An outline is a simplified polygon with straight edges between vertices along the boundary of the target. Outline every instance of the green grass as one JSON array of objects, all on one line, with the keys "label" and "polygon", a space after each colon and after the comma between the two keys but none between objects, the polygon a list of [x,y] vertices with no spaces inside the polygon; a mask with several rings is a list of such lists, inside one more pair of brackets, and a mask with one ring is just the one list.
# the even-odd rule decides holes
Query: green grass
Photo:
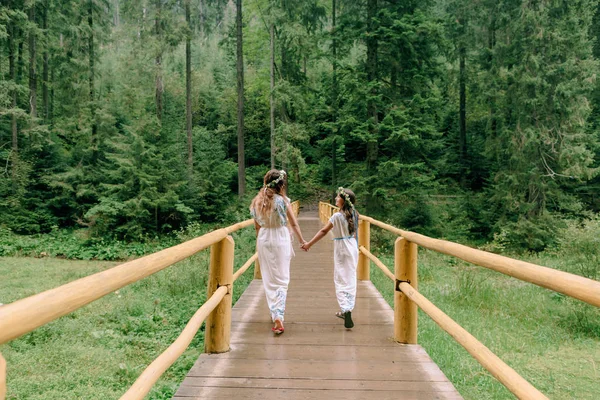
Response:
[{"label": "green grass", "polygon": [[[419,291],[439,308],[474,336],[535,387],[551,399],[600,399],[600,309],[540,287],[479,267],[471,265],[461,260],[424,249],[419,249]],[[515,397],[446,333],[419,309],[418,340],[465,399],[506,399]],[[393,289],[391,281],[372,263],[372,280],[393,308]],[[542,255],[526,261],[559,269],[570,270],[571,261],[563,255]],[[374,251],[393,272],[393,240],[390,236],[385,245]]]},{"label": "green grass", "polygon": [[[0,347],[0,351],[8,363],[8,399],[118,399],[133,383],[145,368],[175,340],[196,310],[205,302],[209,253],[207,249],[146,279],[110,294],[72,313]],[[82,261],[71,261],[49,258],[6,258],[0,258],[0,303],[7,303],[109,268],[118,263]],[[188,349],[157,383],[148,398],[153,399],[165,399],[171,397],[203,349],[204,331],[203,326]],[[239,268],[253,252],[254,246],[253,230],[246,229],[233,235],[236,242],[235,269]],[[234,289],[234,303],[254,276],[252,266],[236,283]]]}]

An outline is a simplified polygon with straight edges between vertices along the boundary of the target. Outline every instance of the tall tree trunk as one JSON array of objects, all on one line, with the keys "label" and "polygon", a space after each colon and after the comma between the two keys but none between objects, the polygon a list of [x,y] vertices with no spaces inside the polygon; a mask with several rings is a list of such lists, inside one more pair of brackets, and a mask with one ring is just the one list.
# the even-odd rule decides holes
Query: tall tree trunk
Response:
[{"label": "tall tree trunk", "polygon": [[17,73],[16,83],[19,84],[23,81],[23,71],[24,67],[23,52],[24,35],[22,30],[15,26],[15,38],[21,35],[21,40],[19,40],[17,48],[17,61],[16,63]]},{"label": "tall tree trunk", "polygon": [[[55,91],[53,86],[52,85],[50,89],[49,110],[49,123],[52,124],[54,112],[54,95]],[[54,68],[50,68],[50,82],[54,82],[54,76],[55,78],[54,72]]]},{"label": "tall tree trunk", "polygon": [[45,43],[43,54],[43,71],[42,75],[43,83],[42,81],[43,87],[43,102],[44,122],[48,124],[49,114],[49,92],[48,88],[49,68],[49,58],[48,45],[49,41],[48,22],[49,0],[45,0],[44,6],[43,19],[43,26],[46,45]]},{"label": "tall tree trunk", "polygon": [[[11,104],[13,111],[11,118],[12,144],[12,172],[13,182],[16,177],[16,161],[18,158],[18,140],[17,119],[14,111],[17,106],[17,90],[13,89],[11,96],[12,100]],[[9,76],[15,85],[16,84],[17,74],[16,76],[15,57],[15,43],[17,29],[12,21],[9,25],[8,45],[9,57]]]},{"label": "tall tree trunk", "polygon": [[[372,182],[376,172],[376,167],[378,155],[378,115],[377,106],[375,102],[375,97],[377,94],[376,89],[372,88],[367,103],[367,109],[368,115],[371,120],[369,127],[369,137],[367,143],[367,181]],[[367,30],[369,34],[366,41],[367,47],[367,77],[370,85],[374,85],[378,77],[377,64],[378,41],[374,34],[377,28],[375,19],[378,9],[378,0],[368,0],[367,21]],[[366,204],[367,202],[367,213],[377,208],[374,203],[374,199],[372,195],[374,188],[370,182],[367,188]]]},{"label": "tall tree trunk", "polygon": [[115,27],[118,27],[120,24],[120,13],[119,0],[114,0],[113,5],[113,10],[114,8],[113,15],[113,23]]},{"label": "tall tree trunk", "polygon": [[155,82],[156,86],[155,97],[157,118],[161,121],[163,112],[163,91],[164,91],[162,75],[162,48],[161,50],[162,44],[160,43],[161,39],[161,24],[162,0],[156,0],[155,32],[158,45],[159,49],[155,59],[156,71],[156,75]]},{"label": "tall tree trunk", "polygon": [[462,168],[460,180],[462,188],[466,188],[467,179],[466,181],[468,163],[467,156],[466,109],[466,43],[466,22],[463,16],[459,20],[461,27],[461,34],[459,40],[459,151],[461,159]]},{"label": "tall tree trunk", "polygon": [[205,37],[206,21],[206,7],[204,3],[204,0],[200,0],[199,3],[200,23],[200,36],[204,42]]},{"label": "tall tree trunk", "polygon": [[304,54],[303,61],[303,74],[306,79],[307,73],[307,58],[309,58],[305,55]]},{"label": "tall tree trunk", "polygon": [[[25,69],[23,53],[24,53],[25,32],[16,26],[14,26],[15,32],[15,39],[19,38],[17,48],[16,74],[16,79],[15,83],[19,85],[23,82],[24,69]],[[27,107],[23,104],[23,100],[19,99],[19,95],[16,89],[14,95],[15,106],[23,105],[21,108],[25,109]],[[18,136],[18,123],[15,128],[17,131],[16,135]]]},{"label": "tall tree trunk", "polygon": [[[287,71],[288,71],[287,66],[288,64],[286,52],[286,41],[282,39],[278,41],[281,51],[281,58],[280,63],[279,76],[281,80],[287,79],[288,76]],[[282,130],[280,154],[281,160],[281,165],[282,169],[286,170],[287,166],[287,159],[288,153],[287,142],[287,138],[286,129]],[[279,113],[281,117],[281,121],[284,121],[285,123],[289,122],[289,119],[285,103],[281,103]]]},{"label": "tall tree trunk", "polygon": [[88,0],[88,24],[90,32],[88,39],[89,70],[89,102],[91,122],[91,143],[92,151],[91,164],[95,165],[98,155],[98,149],[97,126],[96,118],[95,95],[95,59],[94,36],[93,13],[93,0]]},{"label": "tall tree trunk", "polygon": [[332,131],[333,136],[332,143],[332,187],[333,193],[332,198],[335,200],[337,184],[337,142],[336,138],[337,132],[337,125],[338,103],[337,98],[338,94],[337,79],[337,49],[336,26],[336,0],[332,0],[332,79]]},{"label": "tall tree trunk", "polygon": [[[492,9],[492,14],[490,23],[490,27],[488,33],[488,55],[488,65],[490,73],[493,69],[493,52],[495,45],[496,39],[495,35],[496,25],[496,14],[495,3],[493,11]],[[492,95],[490,99],[490,108],[489,112],[490,116],[490,123],[491,137],[495,139],[497,135],[496,105],[495,91],[492,91]]]},{"label": "tall tree trunk", "polygon": [[35,3],[32,3],[29,12],[29,21],[31,25],[29,33],[29,80],[30,102],[30,115],[34,121],[37,116],[37,86],[36,63],[36,47],[35,14]]},{"label": "tall tree trunk", "polygon": [[192,29],[190,21],[190,0],[186,0],[185,5],[185,15],[188,32],[186,38],[186,117],[187,146],[188,156],[188,174],[190,182],[192,181],[193,173],[193,149],[192,126],[192,110],[191,93],[192,89],[191,76],[191,43]]},{"label": "tall tree trunk", "polygon": [[274,113],[275,115],[274,106],[274,74],[275,58],[274,50],[275,52],[274,39],[274,25],[271,21],[270,28],[270,53],[271,57],[270,64],[270,129],[271,135],[270,139],[271,149],[271,169],[275,168],[275,120]]},{"label": "tall tree trunk", "polygon": [[[399,63],[395,62],[391,65],[390,78],[390,85],[393,92],[393,98],[396,99],[397,97],[396,93],[397,85],[398,68],[398,64]],[[395,57],[399,59],[400,56],[397,51],[396,53],[395,51]]]},{"label": "tall tree trunk", "polygon": [[237,60],[236,64],[237,68],[237,116],[238,164],[238,193],[240,198],[244,196],[245,192],[245,158],[244,135],[244,77],[243,54],[243,35],[242,0],[236,0],[236,20],[237,42]]}]

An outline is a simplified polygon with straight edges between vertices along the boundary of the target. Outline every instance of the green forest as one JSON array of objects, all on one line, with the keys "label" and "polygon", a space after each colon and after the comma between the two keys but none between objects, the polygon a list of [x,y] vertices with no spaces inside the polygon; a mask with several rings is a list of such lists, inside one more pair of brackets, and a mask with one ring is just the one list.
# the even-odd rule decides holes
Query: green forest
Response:
[{"label": "green forest", "polygon": [[84,229],[89,237],[140,242],[186,228],[193,223],[223,223],[249,218],[248,205],[270,167],[289,171],[289,196],[309,204],[330,198],[339,185],[356,191],[359,211],[419,233],[470,243],[496,242],[509,249],[541,251],[555,245],[563,232],[594,218],[598,210],[600,119],[600,57],[598,1],[586,0],[400,0],[235,0],[4,0],[0,9],[0,229],[3,235],[26,235]]}]

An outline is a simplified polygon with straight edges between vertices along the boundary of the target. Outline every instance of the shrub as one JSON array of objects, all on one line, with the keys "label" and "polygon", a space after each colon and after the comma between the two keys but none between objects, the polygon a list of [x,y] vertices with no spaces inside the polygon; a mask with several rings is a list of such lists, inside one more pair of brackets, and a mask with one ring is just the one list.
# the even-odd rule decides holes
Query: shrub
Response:
[{"label": "shrub", "polygon": [[558,243],[560,247],[560,252],[568,256],[572,260],[567,267],[569,271],[588,278],[598,280],[600,276],[600,218],[596,217],[595,218],[579,221],[572,220],[566,221],[566,228],[560,232],[558,239]]}]

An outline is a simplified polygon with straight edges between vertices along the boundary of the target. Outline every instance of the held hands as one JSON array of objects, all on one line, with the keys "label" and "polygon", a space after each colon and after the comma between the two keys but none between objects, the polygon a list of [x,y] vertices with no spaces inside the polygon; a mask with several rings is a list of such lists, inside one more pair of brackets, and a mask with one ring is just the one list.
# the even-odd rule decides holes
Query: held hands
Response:
[{"label": "held hands", "polygon": [[310,249],[311,245],[310,246],[309,242],[303,242],[300,247],[306,252]]}]

